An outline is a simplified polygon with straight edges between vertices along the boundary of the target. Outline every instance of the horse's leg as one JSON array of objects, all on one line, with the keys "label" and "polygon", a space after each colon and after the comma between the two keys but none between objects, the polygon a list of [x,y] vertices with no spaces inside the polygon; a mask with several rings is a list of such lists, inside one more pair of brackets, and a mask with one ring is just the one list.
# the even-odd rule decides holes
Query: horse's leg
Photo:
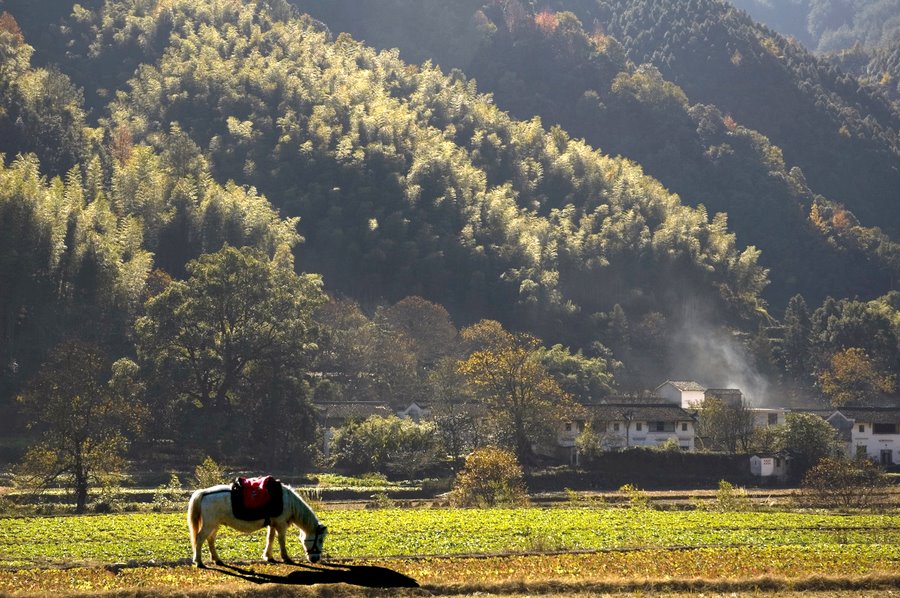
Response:
[{"label": "horse's leg", "polygon": [[[286,544],[286,538],[288,527],[287,523],[276,526],[281,554],[284,563],[292,564],[295,562],[290,557],[287,551]],[[271,529],[276,527],[274,523]]]},{"label": "horse's leg", "polygon": [[195,566],[199,567],[203,567],[201,552],[202,544],[199,538],[199,530],[191,527],[190,532],[192,547],[192,561]]},{"label": "horse's leg", "polygon": [[220,566],[224,564],[219,558],[215,546],[215,541],[218,529],[219,528],[215,528],[208,536],[208,543],[212,560],[215,564]]},{"label": "horse's leg", "polygon": [[274,560],[272,553],[272,547],[276,532],[274,524],[268,526],[267,530],[267,534],[266,543],[263,556],[263,560],[266,562],[273,562]]},{"label": "horse's leg", "polygon": [[[214,531],[204,522],[200,526],[196,533],[196,537],[194,540],[194,549],[193,562],[199,569],[204,567],[202,560],[202,549],[203,545],[211,536]],[[215,558],[212,546],[212,541],[210,540],[211,555]]]}]

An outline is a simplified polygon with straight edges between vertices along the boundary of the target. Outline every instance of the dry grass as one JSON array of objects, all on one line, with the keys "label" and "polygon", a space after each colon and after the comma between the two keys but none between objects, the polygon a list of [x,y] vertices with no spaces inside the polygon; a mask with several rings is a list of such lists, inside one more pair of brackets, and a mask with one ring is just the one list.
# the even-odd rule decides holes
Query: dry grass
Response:
[{"label": "dry grass", "polygon": [[216,585],[188,590],[155,588],[83,593],[34,593],[29,596],[64,596],[68,598],[93,598],[99,596],[107,598],[210,598],[214,597],[235,598],[414,598],[426,596],[439,596],[443,598],[458,598],[500,596],[507,598],[541,597],[546,598],[583,598],[641,596],[649,595],[661,597],[689,598],[720,596],[729,598],[769,596],[783,598],[888,598],[900,596],[900,577],[875,577],[858,579],[826,578],[813,578],[797,581],[763,579],[723,582],[700,580],[628,582],[623,583],[595,582],[565,583],[555,582],[451,585],[417,588],[365,588],[343,584],[306,586],[273,585],[261,587],[250,586]]},{"label": "dry grass", "polygon": [[[296,568],[279,565],[247,565],[225,569],[198,570],[188,567],[146,567],[113,571],[101,568],[7,571],[0,571],[1,596],[42,596],[140,598],[153,596],[203,598],[212,596],[266,598],[287,597],[358,598],[437,596],[452,598],[468,596],[541,597],[571,596],[582,597],[641,595],[690,596],[809,596],[841,598],[852,596],[900,597],[900,575],[889,573],[862,575],[811,575],[800,577],[770,575],[744,578],[609,576],[604,578],[590,575],[559,577],[534,575],[526,578],[516,573],[517,559],[496,560],[497,571],[493,575],[484,571],[484,559],[452,559],[457,571],[471,567],[468,581],[445,581],[439,573],[441,562],[432,562],[436,573],[420,580],[421,588],[382,588],[353,585],[353,578],[322,577],[320,568]],[[382,575],[403,577],[404,563],[393,560],[391,568],[367,564],[354,567],[376,570]],[[335,570],[354,565],[334,565]]]}]

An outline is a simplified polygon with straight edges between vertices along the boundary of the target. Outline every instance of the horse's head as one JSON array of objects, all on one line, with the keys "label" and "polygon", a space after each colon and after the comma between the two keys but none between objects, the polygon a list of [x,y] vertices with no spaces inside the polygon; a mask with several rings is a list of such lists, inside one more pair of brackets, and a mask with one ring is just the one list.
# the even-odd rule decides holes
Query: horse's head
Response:
[{"label": "horse's head", "polygon": [[306,552],[309,559],[313,564],[320,560],[325,537],[327,533],[327,527],[319,523],[313,532],[305,534],[303,541]]}]

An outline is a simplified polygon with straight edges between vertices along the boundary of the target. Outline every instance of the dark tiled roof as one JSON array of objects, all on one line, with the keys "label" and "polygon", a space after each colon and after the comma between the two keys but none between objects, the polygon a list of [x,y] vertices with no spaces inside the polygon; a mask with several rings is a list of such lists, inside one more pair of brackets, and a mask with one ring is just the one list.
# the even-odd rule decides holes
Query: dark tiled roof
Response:
[{"label": "dark tiled roof", "polygon": [[[583,405],[592,418],[603,421],[624,421],[628,418],[632,421],[687,421],[695,419],[691,414],[677,405],[669,403],[644,404],[638,403],[621,403],[617,404],[603,403],[592,403]],[[630,412],[630,416],[626,417]]]},{"label": "dark tiled roof", "polygon": [[856,407],[846,407],[833,410],[839,412],[849,419],[861,423],[874,423],[895,424],[900,423],[900,408]]}]

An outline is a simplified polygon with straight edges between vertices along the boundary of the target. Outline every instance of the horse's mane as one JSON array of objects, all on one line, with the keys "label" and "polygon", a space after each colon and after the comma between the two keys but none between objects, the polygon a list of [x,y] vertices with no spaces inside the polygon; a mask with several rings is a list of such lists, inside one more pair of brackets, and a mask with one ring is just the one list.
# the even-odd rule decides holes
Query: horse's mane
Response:
[{"label": "horse's mane", "polygon": [[290,497],[291,508],[293,512],[293,517],[297,522],[298,526],[307,533],[313,532],[320,523],[318,518],[303,498],[298,493],[294,488],[284,483],[283,487]]}]

